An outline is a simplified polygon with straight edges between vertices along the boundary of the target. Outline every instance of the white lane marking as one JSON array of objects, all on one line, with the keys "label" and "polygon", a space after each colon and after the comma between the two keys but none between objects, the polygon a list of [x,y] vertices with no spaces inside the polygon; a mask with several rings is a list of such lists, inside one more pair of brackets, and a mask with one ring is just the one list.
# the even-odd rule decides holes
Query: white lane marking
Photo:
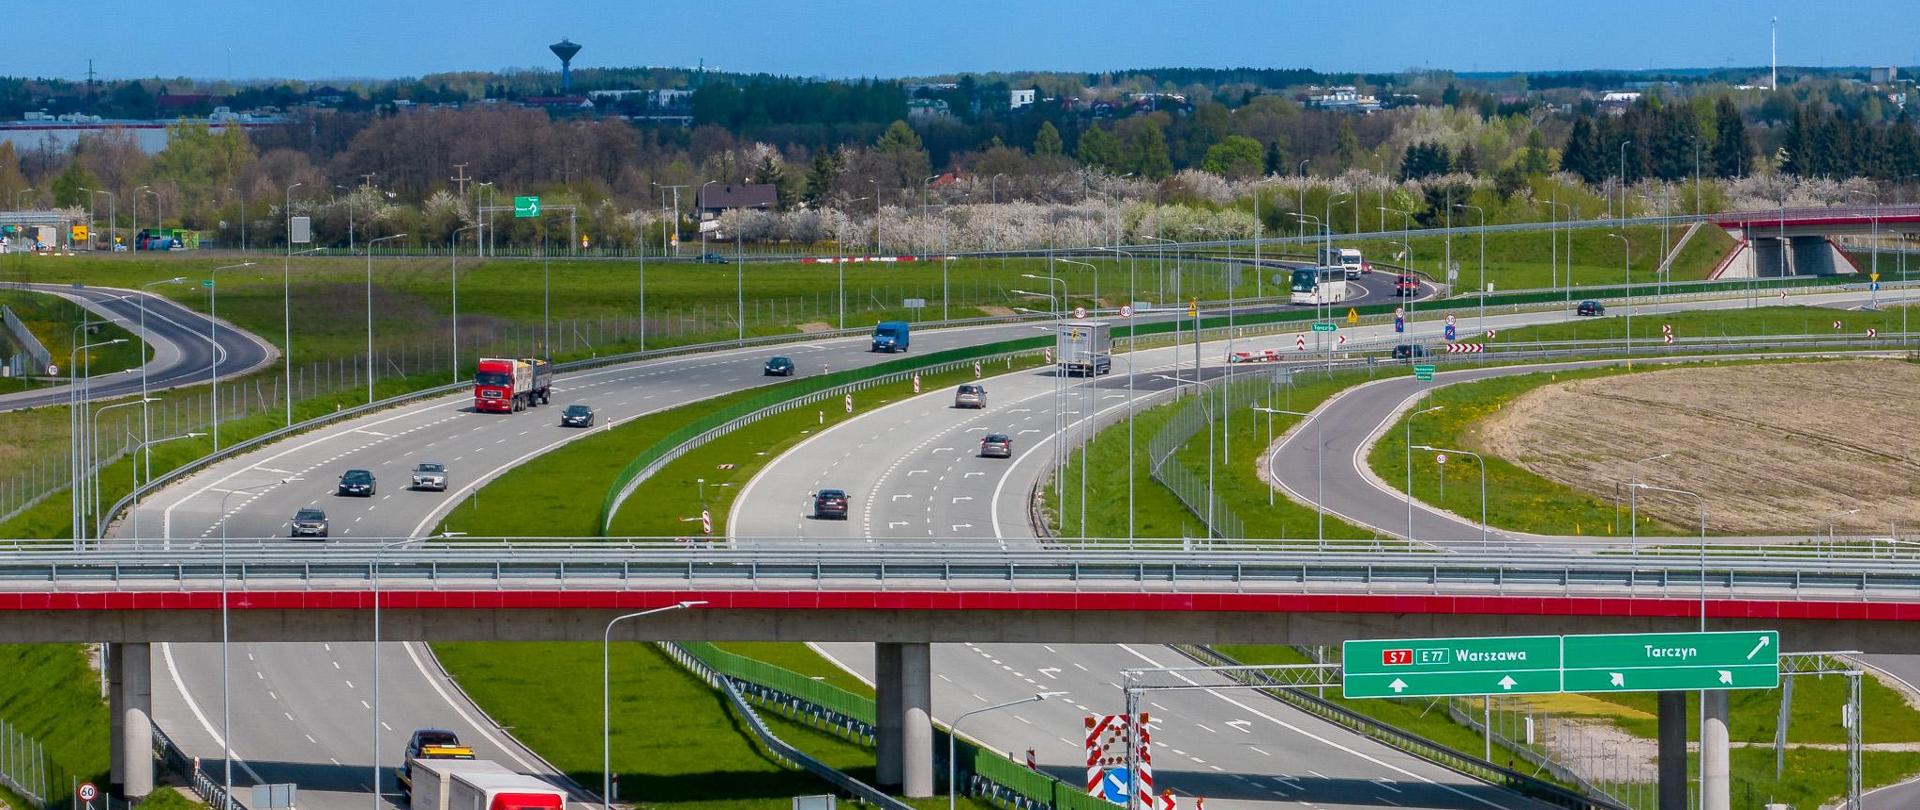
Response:
[{"label": "white lane marking", "polygon": [[222,746],[236,763],[257,782],[264,782],[259,775],[247,762],[240,751],[228,744],[224,737],[216,730],[187,689],[177,669],[171,650],[171,643],[162,643],[161,647],[162,653],[170,679],[185,702],[190,712],[214,741]]}]

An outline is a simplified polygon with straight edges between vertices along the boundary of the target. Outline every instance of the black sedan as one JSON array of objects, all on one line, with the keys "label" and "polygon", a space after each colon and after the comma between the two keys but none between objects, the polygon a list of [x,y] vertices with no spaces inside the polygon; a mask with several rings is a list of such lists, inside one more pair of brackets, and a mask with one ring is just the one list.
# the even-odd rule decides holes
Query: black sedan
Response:
[{"label": "black sedan", "polygon": [[592,426],[595,420],[595,413],[591,407],[583,404],[568,405],[563,411],[560,423],[562,427],[577,427],[584,428]]},{"label": "black sedan", "polygon": [[774,356],[764,363],[764,376],[785,376],[789,377],[794,375],[796,367],[794,363],[788,356]]},{"label": "black sedan", "polygon": [[1419,344],[1403,344],[1393,347],[1391,357],[1396,360],[1406,360],[1426,357],[1428,353],[1426,348]]},{"label": "black sedan", "polygon": [[1605,307],[1601,302],[1594,300],[1583,300],[1576,306],[1576,316],[1601,316],[1605,315]]},{"label": "black sedan", "polygon": [[836,489],[822,489],[815,494],[813,506],[813,518],[818,519],[833,519],[846,520],[848,516],[848,509],[849,497],[845,491]]},{"label": "black sedan", "polygon": [[371,497],[376,493],[376,483],[374,475],[368,470],[362,469],[350,469],[340,477],[337,492],[340,496],[348,496]]},{"label": "black sedan", "polygon": [[707,253],[700,256],[699,262],[705,264],[727,264],[730,260],[724,255],[716,253]]}]

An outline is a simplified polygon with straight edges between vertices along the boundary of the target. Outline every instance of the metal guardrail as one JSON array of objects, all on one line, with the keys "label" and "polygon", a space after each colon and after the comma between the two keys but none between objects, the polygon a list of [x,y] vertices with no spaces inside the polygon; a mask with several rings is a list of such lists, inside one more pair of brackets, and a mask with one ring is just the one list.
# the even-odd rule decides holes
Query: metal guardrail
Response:
[{"label": "metal guardrail", "polygon": [[469,590],[831,587],[924,589],[935,586],[1004,590],[1024,588],[1072,590],[1381,593],[1401,594],[1630,595],[1683,599],[1751,594],[1774,598],[1920,599],[1920,546],[1900,541],[1856,540],[1830,547],[1783,544],[1716,549],[1703,556],[1676,537],[1666,546],[1587,545],[1565,542],[1496,544],[1469,550],[1406,550],[1405,544],[1358,541],[1312,550],[1313,543],[1216,545],[1204,551],[1116,540],[1048,549],[1002,550],[995,543],[914,538],[864,544],[826,543],[791,538],[736,540],[738,547],[706,548],[673,541],[532,543],[523,541],[385,549],[235,540],[224,564],[218,544],[177,541],[162,549],[113,546],[93,551],[16,551],[0,553],[0,581],[17,589],[57,588],[65,592],[217,588],[224,577],[247,587],[355,590],[371,587],[377,566],[383,587]]},{"label": "metal guardrail", "polygon": [[[1465,753],[1369,717],[1296,687],[1289,687],[1256,670],[1228,670],[1218,673],[1244,684],[1265,686],[1260,692],[1357,734],[1375,740],[1429,762],[1479,780],[1500,786],[1550,805],[1571,810],[1630,810],[1603,795],[1585,795]],[[1204,645],[1178,645],[1174,648],[1199,664],[1212,667],[1233,666],[1241,663]]]},{"label": "metal guardrail", "polygon": [[663,642],[661,647],[670,658],[712,687],[722,692],[736,711],[746,719],[750,731],[757,741],[778,759],[807,772],[861,801],[889,810],[915,810],[912,806],[829,766],[778,738],[742,696],[732,679],[721,674],[678,645]]},{"label": "metal guardrail", "polygon": [[223,806],[223,798],[227,799],[228,806],[242,810],[246,809],[237,792],[233,797],[227,798],[222,782],[200,768],[199,758],[187,755],[155,722],[152,727],[154,753],[164,769],[180,775],[197,795],[208,804],[217,808]]}]

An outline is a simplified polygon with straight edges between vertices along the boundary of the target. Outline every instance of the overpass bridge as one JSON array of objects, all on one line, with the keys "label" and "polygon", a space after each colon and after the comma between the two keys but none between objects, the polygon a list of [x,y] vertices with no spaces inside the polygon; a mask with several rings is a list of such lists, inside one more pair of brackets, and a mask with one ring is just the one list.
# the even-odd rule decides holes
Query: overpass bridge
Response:
[{"label": "overpass bridge", "polygon": [[1889,206],[1869,208],[1815,208],[1741,212],[1718,215],[1709,220],[1740,242],[1711,273],[1710,278],[1768,278],[1792,275],[1825,275],[1862,273],[1832,238],[1845,235],[1874,236],[1885,233],[1909,234],[1920,231],[1920,206]]}]

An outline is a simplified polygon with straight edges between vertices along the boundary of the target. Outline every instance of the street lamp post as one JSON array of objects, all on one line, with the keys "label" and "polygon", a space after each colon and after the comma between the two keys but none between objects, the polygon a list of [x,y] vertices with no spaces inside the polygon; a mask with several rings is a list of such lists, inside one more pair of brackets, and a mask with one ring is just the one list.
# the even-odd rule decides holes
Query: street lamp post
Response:
[{"label": "street lamp post", "polygon": [[1631,244],[1628,237],[1614,233],[1608,233],[1609,237],[1622,240],[1623,246],[1623,280],[1626,286],[1626,294],[1628,305],[1625,321],[1626,335],[1626,351],[1629,357],[1629,368],[1631,362],[1632,346],[1633,338],[1631,328],[1631,320],[1634,310],[1631,282]]},{"label": "street lamp post", "polygon": [[88,325],[83,318],[83,323],[75,326],[74,348],[70,351],[69,374],[69,387],[72,484],[70,490],[72,505],[72,535],[77,551],[87,535],[83,513],[86,505],[84,490],[88,480],[84,473],[87,422],[84,415],[90,406],[90,392],[83,383],[90,380],[90,375],[81,375],[78,370],[77,354],[88,349],[127,342],[124,338],[83,345],[79,344],[78,333]]},{"label": "street lamp post", "polygon": [[[103,525],[101,497],[103,465],[100,459],[99,420],[101,414],[113,409],[139,406],[143,408],[158,398],[143,396],[138,400],[116,403],[102,406],[92,411],[90,427],[87,435],[89,441],[88,460],[93,482],[91,486],[91,511],[95,524],[90,536],[99,537],[102,533]],[[138,467],[137,459],[130,457],[129,461],[132,466]]]},{"label": "street lamp post", "polygon": [[222,270],[236,269],[255,266],[255,262],[245,262],[237,264],[217,267],[210,271],[207,287],[209,299],[209,319],[211,359],[210,372],[213,423],[212,434],[214,451],[218,452],[220,447],[218,383],[219,379],[218,366],[221,353],[217,341],[218,318],[217,313],[217,284],[218,272]]},{"label": "street lamp post", "polygon": [[[223,810],[232,810],[236,806],[232,800],[232,750],[230,664],[229,581],[228,571],[227,502],[233,495],[261,491],[303,479],[295,477],[253,486],[231,488],[222,496],[219,519],[220,529],[221,612],[221,642],[223,719],[221,733],[223,768]],[[374,794],[378,797],[377,783]]]},{"label": "street lamp post", "polygon": [[379,242],[403,238],[408,234],[402,233],[371,239],[366,242],[366,332],[367,356],[367,381],[368,403],[374,403],[374,383],[376,372],[373,338],[372,287],[372,257],[373,245]]},{"label": "street lamp post", "polygon": [[956,810],[956,739],[959,733],[959,727],[962,722],[973,715],[1004,709],[1028,703],[1042,701],[1055,697],[1067,695],[1063,690],[1052,692],[1042,692],[1020,699],[975,709],[961,714],[949,726],[948,776],[949,798],[949,810]]},{"label": "street lamp post", "polygon": [[1632,485],[1639,490],[1657,491],[1689,496],[1695,499],[1698,506],[1699,534],[1699,562],[1700,566],[1699,587],[1699,627],[1702,632],[1706,632],[1706,553],[1707,545],[1706,534],[1707,506],[1703,497],[1697,493],[1685,490],[1663,487],[1637,482]]},{"label": "street lamp post", "polygon": [[[1212,408],[1203,401],[1203,410],[1207,416],[1209,441],[1208,448],[1208,499],[1206,519],[1208,538],[1213,536],[1215,524],[1213,510],[1214,498],[1214,472],[1215,440],[1212,428],[1213,417]],[[1199,378],[1198,370],[1192,383],[1202,388],[1209,394],[1214,394],[1211,384]],[[1188,382],[1178,378],[1164,375],[1153,375],[1160,379],[1167,380],[1179,385]]]},{"label": "street lamp post", "polygon": [[1860,510],[1858,507],[1833,514],[1825,518],[1830,550],[1835,546],[1835,521],[1839,518],[1857,514]]},{"label": "street lamp post", "polygon": [[1454,207],[1458,208],[1475,210],[1479,217],[1479,228],[1480,244],[1479,267],[1480,284],[1479,299],[1479,321],[1476,327],[1484,331],[1485,326],[1487,287],[1485,275],[1486,218],[1484,208],[1468,204],[1455,204]]},{"label": "street lamp post", "polygon": [[1632,547],[1637,551],[1637,495],[1638,473],[1641,466],[1648,462],[1665,459],[1672,456],[1673,452],[1666,452],[1636,460],[1632,463],[1629,482],[1630,518],[1630,535]]},{"label": "street lamp post", "polygon": [[1420,415],[1442,410],[1444,406],[1435,406],[1410,413],[1404,421],[1405,429],[1406,459],[1406,498],[1408,531],[1407,538],[1410,544],[1415,541],[1413,514],[1413,504],[1411,466],[1411,453],[1413,446],[1411,439],[1411,428],[1414,418]]},{"label": "street lamp post", "polygon": [[[460,233],[477,228],[480,224],[476,223],[456,229],[449,239],[451,262],[451,339],[452,360],[451,365],[452,382],[459,383],[461,379],[458,332],[458,255],[457,246]],[[642,331],[644,335],[644,275],[642,275]],[[644,251],[641,261],[644,274]]]},{"label": "street lamp post", "polygon": [[[144,346],[150,343],[146,327],[146,303],[147,295],[143,293],[138,298],[140,309],[140,338]],[[150,439],[150,417],[148,409],[143,407],[142,412],[142,440]],[[149,396],[147,363],[141,362],[141,392],[143,398]],[[139,288],[143,290],[164,284],[175,284],[184,282],[186,277],[175,277],[173,278],[144,284]],[[151,479],[151,456],[150,451],[145,454],[145,475]]]},{"label": "street lamp post", "polygon": [[290,294],[290,259],[293,254],[291,196],[293,189],[302,186],[302,183],[296,182],[286,187],[283,211],[286,221],[286,243],[283,261],[283,357],[285,383],[288,393],[286,404],[286,423],[289,427],[293,424],[292,413],[292,372]]},{"label": "street lamp post", "polygon": [[622,621],[705,605],[705,600],[681,601],[676,604],[617,616],[607,623],[603,636],[603,785],[602,793],[603,810],[611,810],[611,773],[610,740],[610,655],[611,633],[614,626]]},{"label": "street lamp post", "polygon": [[[1479,453],[1467,450],[1443,448],[1427,445],[1418,445],[1413,448],[1429,452],[1442,453],[1455,453],[1473,457],[1478,465],[1480,474],[1481,526],[1482,543],[1483,551],[1488,545],[1486,470],[1484,459]],[[1440,474],[1444,477],[1444,469]]]},{"label": "street lamp post", "polygon": [[[1324,420],[1318,418],[1315,422],[1316,432],[1316,479],[1317,492],[1315,502],[1317,515],[1316,536],[1318,542],[1324,546],[1324,519],[1325,515],[1324,500]],[[1277,442],[1270,452],[1268,465],[1269,483],[1269,507],[1273,506],[1275,501],[1274,491],[1278,488],[1278,478],[1275,463],[1279,446]],[[1310,413],[1254,405],[1252,410],[1272,414],[1292,415],[1306,419],[1313,418]]]},{"label": "street lamp post", "polygon": [[[136,550],[140,547],[140,534],[138,510],[140,501],[140,490],[141,471],[139,465],[130,465],[133,479],[133,487],[130,491],[132,500],[128,508],[131,521],[131,528]],[[145,450],[149,456],[151,446],[177,440],[202,437],[207,434],[196,432],[136,442],[135,453]],[[136,440],[130,430],[125,437],[130,440]],[[146,479],[151,481],[150,472]]]},{"label": "street lamp post", "polygon": [[1629,140],[1623,140],[1620,146],[1620,178],[1621,190],[1620,207],[1617,217],[1623,220],[1627,218],[1627,196],[1628,180],[1626,170],[1626,149],[1633,141]]}]

